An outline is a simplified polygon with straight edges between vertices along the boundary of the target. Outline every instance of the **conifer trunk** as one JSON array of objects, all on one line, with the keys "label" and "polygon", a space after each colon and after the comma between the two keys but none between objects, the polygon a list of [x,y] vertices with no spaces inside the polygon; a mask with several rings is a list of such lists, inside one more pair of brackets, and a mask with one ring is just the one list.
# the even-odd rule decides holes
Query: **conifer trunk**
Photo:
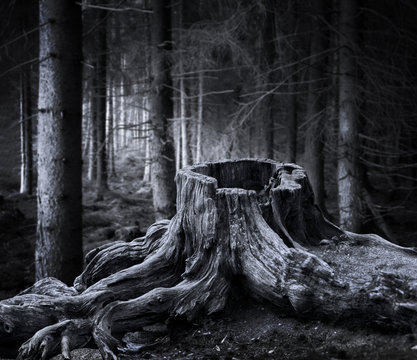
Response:
[{"label": "conifer trunk", "polygon": [[323,78],[324,74],[324,59],[322,54],[325,49],[325,35],[323,32],[323,20],[325,9],[324,0],[318,0],[314,2],[315,6],[312,22],[313,22],[313,29],[310,53],[309,82],[308,91],[307,116],[307,120],[310,124],[306,136],[305,152],[306,169],[313,187],[317,203],[324,212],[325,209],[324,169],[324,141],[325,113],[323,92],[324,84]]},{"label": "conifer trunk", "polygon": [[359,231],[361,222],[359,206],[360,200],[359,177],[359,142],[358,120],[359,116],[356,95],[358,92],[357,64],[354,52],[354,48],[358,43],[358,31],[356,21],[358,14],[358,5],[356,0],[345,0],[340,2],[339,21],[340,25],[339,84],[339,125],[338,148],[338,177],[339,211],[340,223],[343,228],[352,231]]},{"label": "conifer trunk", "polygon": [[106,12],[103,10],[96,10],[97,12],[96,18],[99,25],[97,41],[97,67],[96,71],[97,75],[97,166],[96,189],[96,195],[99,200],[103,197],[103,193],[107,188],[107,176],[106,135],[106,126],[107,102],[106,98],[107,92],[107,72],[106,68],[107,64],[107,39],[106,16]]},{"label": "conifer trunk", "polygon": [[33,161],[32,138],[32,116],[31,85],[30,72],[25,69],[21,72],[20,95],[20,128],[21,150],[21,172],[20,193],[23,193],[31,195],[33,191]]},{"label": "conifer trunk", "polygon": [[81,122],[82,111],[81,60],[81,7],[74,2],[57,3],[53,0],[40,0],[39,7],[41,24],[48,24],[39,28],[40,38],[40,58],[45,60],[39,63],[38,133],[38,219],[36,249],[36,278],[41,279],[45,277],[52,276],[70,284],[82,268],[81,205]]},{"label": "conifer trunk", "polygon": [[168,120],[173,118],[172,87],[172,82],[170,72],[170,61],[168,57],[168,53],[171,49],[171,30],[170,1],[164,0],[153,0],[153,20],[151,25],[152,45],[152,70],[153,80],[151,93],[151,115],[152,139],[151,153],[152,157],[151,171],[154,209],[156,219],[171,218],[175,212],[175,185],[174,181],[175,171],[175,152],[169,126]]}]

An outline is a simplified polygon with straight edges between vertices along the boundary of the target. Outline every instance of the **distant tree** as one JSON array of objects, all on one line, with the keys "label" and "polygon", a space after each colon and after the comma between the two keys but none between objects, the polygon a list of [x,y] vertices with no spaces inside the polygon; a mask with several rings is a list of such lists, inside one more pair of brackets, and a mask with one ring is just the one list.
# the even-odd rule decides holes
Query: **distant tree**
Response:
[{"label": "distant tree", "polygon": [[88,69],[90,74],[90,85],[91,89],[90,93],[89,122],[89,146],[88,169],[88,180],[92,182],[96,181],[97,177],[97,161],[98,139],[97,127],[98,117],[98,96],[97,92],[98,88],[97,73],[96,69],[97,65],[96,61],[93,61],[90,68]]},{"label": "distant tree", "polygon": [[339,20],[340,28],[340,35],[339,44],[340,48],[339,61],[339,125],[338,148],[338,181],[339,211],[340,223],[343,228],[352,231],[359,231],[361,222],[359,206],[360,202],[359,146],[359,132],[358,127],[359,113],[357,104],[358,84],[358,78],[357,59],[355,56],[355,50],[359,43],[359,36],[357,24],[358,8],[357,0],[344,0],[339,3],[340,9],[340,16]]},{"label": "distant tree", "polygon": [[[298,134],[297,127],[297,74],[296,53],[293,47],[293,42],[290,46],[286,46],[287,50],[286,54],[287,62],[294,65],[289,68],[288,84],[287,89],[288,89],[287,114],[286,124],[287,130],[286,153],[286,159],[288,162],[295,163],[297,158],[297,138]],[[296,35],[296,0],[288,1],[287,20],[288,18],[288,31],[293,35],[293,39]]]},{"label": "distant tree", "polygon": [[98,32],[96,36],[96,50],[97,60],[96,64],[97,90],[97,120],[96,124],[97,128],[97,155],[96,159],[97,163],[96,192],[97,199],[102,199],[104,190],[108,188],[107,181],[108,176],[107,173],[106,138],[106,131],[107,99],[106,101],[107,93],[107,20],[106,11],[101,9],[95,9],[96,13],[96,25],[98,29]]},{"label": "distant tree", "polygon": [[169,128],[169,124],[168,120],[173,118],[172,87],[172,82],[170,74],[170,66],[169,53],[172,47],[171,40],[171,26],[170,1],[166,0],[152,0],[153,16],[151,29],[152,39],[152,65],[151,116],[152,140],[151,153],[152,159],[151,172],[154,210],[156,219],[169,218],[175,214],[175,206],[176,190],[174,181],[175,171],[175,152],[172,139]]},{"label": "distant tree", "polygon": [[31,99],[32,95],[31,84],[30,68],[26,66],[21,72],[20,95],[20,128],[21,150],[21,170],[20,193],[32,194],[33,190],[33,156],[32,133],[32,103]]},{"label": "distant tree", "polygon": [[57,2],[54,0],[39,0],[40,24],[47,24],[40,28],[40,58],[44,59],[39,66],[38,161],[38,219],[36,249],[36,279],[52,276],[70,284],[82,268],[81,175],[81,60],[82,56],[81,45],[81,7],[74,1]]},{"label": "distant tree", "polygon": [[326,35],[323,28],[325,11],[325,0],[317,0],[313,2],[312,17],[312,37],[310,47],[309,77],[306,120],[309,124],[306,134],[305,147],[305,157],[306,169],[315,194],[316,202],[322,210],[325,210],[324,168],[324,128],[326,125],[325,114],[325,83],[324,79],[325,75],[325,53],[326,45],[325,41]]},{"label": "distant tree", "polygon": [[108,170],[110,177],[116,177],[117,175],[116,171],[115,158],[115,143],[116,137],[115,125],[114,100],[114,88],[113,83],[114,82],[110,81],[108,92],[108,110],[109,118],[108,116],[107,147],[107,155],[109,168]]}]

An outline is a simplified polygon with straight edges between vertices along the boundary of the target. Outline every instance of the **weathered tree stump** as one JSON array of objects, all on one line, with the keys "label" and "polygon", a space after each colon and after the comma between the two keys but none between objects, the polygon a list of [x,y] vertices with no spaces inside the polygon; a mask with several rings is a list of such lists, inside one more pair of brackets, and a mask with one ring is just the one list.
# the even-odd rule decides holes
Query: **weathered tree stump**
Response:
[{"label": "weathered tree stump", "polygon": [[315,204],[312,190],[304,170],[295,164],[283,164],[268,160],[240,160],[209,163],[186,167],[177,173],[177,213],[171,221],[160,221],[150,227],[145,236],[129,243],[117,242],[91,251],[86,258],[86,268],[71,288],[54,279],[44,279],[17,296],[0,302],[1,342],[24,342],[19,351],[19,359],[46,358],[60,352],[68,359],[71,349],[80,347],[93,338],[104,359],[116,359],[118,351],[123,351],[119,338],[125,333],[168,318],[184,316],[190,319],[222,310],[235,283],[249,295],[272,303],[281,309],[305,316],[336,318],[357,316],[359,321],[380,323],[396,327],[412,327],[417,325],[417,258],[415,250],[396,246],[375,235],[359,235],[345,232],[325,219]]}]

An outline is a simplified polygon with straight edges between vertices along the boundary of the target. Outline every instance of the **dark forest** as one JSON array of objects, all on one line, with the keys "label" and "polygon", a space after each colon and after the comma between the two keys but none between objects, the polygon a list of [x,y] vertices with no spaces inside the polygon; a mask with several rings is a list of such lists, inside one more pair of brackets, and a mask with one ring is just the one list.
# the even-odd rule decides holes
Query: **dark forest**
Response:
[{"label": "dark forest", "polygon": [[417,18],[417,4],[411,0],[58,0],[3,0],[0,4],[0,318],[0,357],[24,359],[283,359],[414,359],[417,355]]}]

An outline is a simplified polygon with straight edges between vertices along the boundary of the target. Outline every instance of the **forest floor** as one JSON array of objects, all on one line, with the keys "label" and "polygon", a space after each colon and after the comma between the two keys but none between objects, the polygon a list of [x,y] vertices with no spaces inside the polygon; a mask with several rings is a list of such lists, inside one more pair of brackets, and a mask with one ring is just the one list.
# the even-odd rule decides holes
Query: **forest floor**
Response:
[{"label": "forest floor", "polygon": [[[262,304],[236,294],[231,299],[225,310],[220,313],[191,324],[176,322],[168,327],[162,324],[144,329],[140,332],[129,335],[138,343],[157,342],[157,346],[144,346],[138,354],[122,355],[120,359],[226,359],[230,360],[263,359],[417,359],[417,334],[392,332],[371,326],[364,328],[351,319],[347,321],[327,322],[297,318],[282,314],[268,304]],[[86,182],[83,196],[84,253],[97,246],[117,240],[129,241],[142,235],[153,221],[152,198],[150,186],[141,180],[143,170],[140,161],[132,156],[126,156],[118,162],[118,177],[110,179],[110,188],[103,200],[97,201],[92,187]],[[5,186],[0,180],[0,190],[3,196],[0,200],[0,299],[11,297],[34,282],[34,246],[36,226],[36,196],[24,196],[16,194],[12,186]],[[72,352],[72,359],[102,359],[96,349],[79,349]],[[340,248],[346,258],[344,271],[358,263],[350,248]],[[382,269],[389,266],[389,262],[384,260],[387,254],[375,254],[375,260]],[[325,258],[331,256],[333,249],[323,248]],[[56,356],[56,360],[61,360],[63,356]]]}]

